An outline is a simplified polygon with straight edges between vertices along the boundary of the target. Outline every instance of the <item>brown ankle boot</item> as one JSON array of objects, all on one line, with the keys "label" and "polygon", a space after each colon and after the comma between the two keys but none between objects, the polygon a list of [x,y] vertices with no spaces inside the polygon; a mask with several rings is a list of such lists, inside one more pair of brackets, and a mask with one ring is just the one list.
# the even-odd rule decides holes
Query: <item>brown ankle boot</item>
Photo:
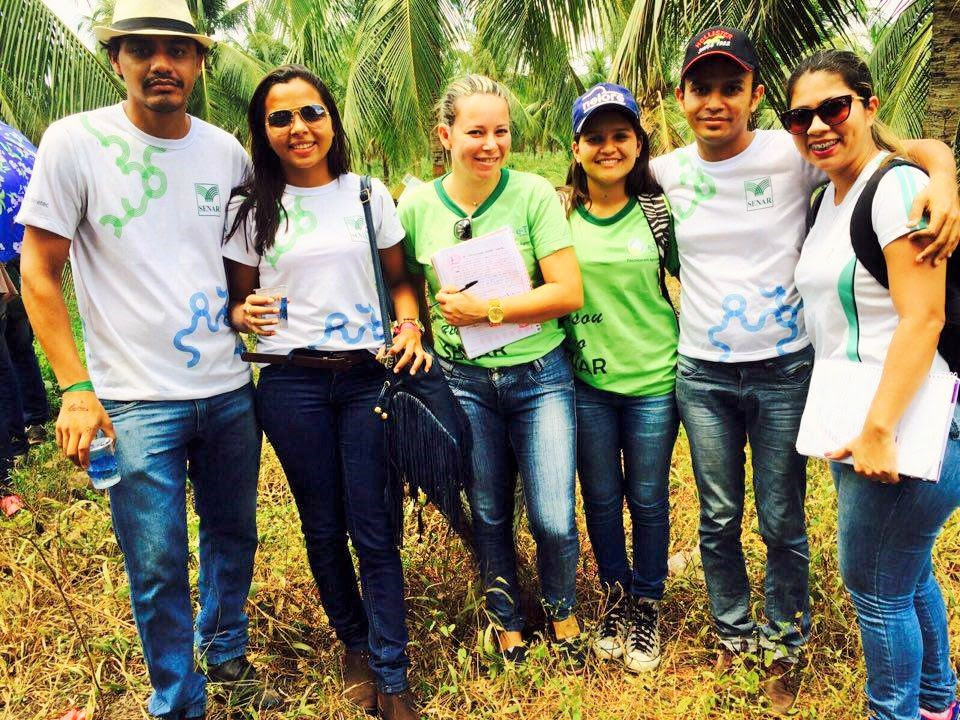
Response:
[{"label": "brown ankle boot", "polygon": [[761,689],[771,704],[771,708],[776,715],[788,715],[792,709],[797,697],[796,683],[797,677],[796,663],[778,660],[772,663],[766,670],[764,678],[761,682]]},{"label": "brown ankle boot", "polygon": [[374,675],[369,665],[370,654],[366,651],[354,651],[346,650],[343,655],[342,671],[343,677],[343,696],[350,702],[362,708],[367,715],[377,715],[377,693]]},{"label": "brown ankle boot", "polygon": [[384,694],[378,690],[377,695],[380,717],[384,720],[420,720],[420,716],[415,698],[410,690],[395,694]]}]

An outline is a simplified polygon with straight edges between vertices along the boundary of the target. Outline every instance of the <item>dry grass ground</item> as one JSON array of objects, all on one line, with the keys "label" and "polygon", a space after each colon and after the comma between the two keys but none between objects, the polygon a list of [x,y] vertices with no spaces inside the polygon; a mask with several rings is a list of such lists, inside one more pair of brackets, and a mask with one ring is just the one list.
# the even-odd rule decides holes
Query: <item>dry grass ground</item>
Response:
[{"label": "dry grass ground", "polygon": [[[424,537],[418,540],[410,507],[403,556],[406,575],[413,678],[429,719],[508,718],[543,720],[550,718],[728,720],[759,717],[765,712],[757,693],[758,673],[742,666],[720,676],[714,672],[715,651],[709,624],[702,576],[696,566],[670,579],[664,606],[665,657],[659,670],[647,676],[629,676],[613,665],[593,665],[581,676],[560,671],[545,646],[537,646],[527,667],[505,673],[491,654],[473,566],[460,542],[446,535],[435,513],[427,510]],[[108,503],[47,443],[16,473],[30,510],[0,524],[0,719],[55,720],[71,707],[88,707],[97,720],[132,720],[146,717],[143,708],[149,689],[129,605],[122,560],[110,527]],[[283,711],[262,714],[262,720],[359,717],[339,699],[338,646],[321,610],[306,563],[295,508],[276,459],[268,446],[264,451],[260,491],[260,546],[249,606],[253,657],[266,669],[287,700]],[[862,698],[863,671],[853,613],[836,573],[834,493],[821,463],[811,463],[808,514],[812,554],[813,634],[803,673],[797,717],[848,720],[865,717]],[[692,548],[696,537],[696,499],[685,440],[676,447],[672,475],[672,552]],[[952,521],[937,547],[937,568],[950,608],[952,636],[960,636],[958,607],[960,527]],[[595,566],[581,516],[582,562],[579,583],[582,618],[593,619],[599,609]],[[763,549],[752,508],[744,522],[744,544],[755,587],[761,588]],[[532,563],[533,546],[525,531],[521,536],[521,554]],[[223,720],[229,714],[212,702],[210,719]],[[196,517],[191,515],[191,532],[196,552]]]}]

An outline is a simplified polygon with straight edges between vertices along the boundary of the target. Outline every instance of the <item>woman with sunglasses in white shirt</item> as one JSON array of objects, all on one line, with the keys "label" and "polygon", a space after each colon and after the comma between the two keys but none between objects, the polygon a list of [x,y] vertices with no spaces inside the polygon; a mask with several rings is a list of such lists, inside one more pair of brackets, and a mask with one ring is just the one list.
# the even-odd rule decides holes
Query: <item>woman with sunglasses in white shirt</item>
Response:
[{"label": "woman with sunglasses in white shirt", "polygon": [[[432,360],[421,345],[417,299],[404,268],[401,228],[389,193],[380,181],[373,182],[371,206],[379,255],[399,320],[391,330],[380,316],[371,252],[360,196],[360,177],[349,171],[350,154],[340,116],[330,92],[317,76],[301,66],[283,66],[267,74],[254,92],[248,112],[253,166],[249,182],[234,193],[224,254],[230,293],[229,318],[236,329],[257,334],[258,352],[280,361],[295,352],[295,362],[268,364],[261,371],[256,394],[257,414],[286,474],[299,511],[310,566],[325,612],[344,647],[344,696],[368,713],[395,720],[411,720],[420,717],[408,688],[403,574],[385,496],[387,464],[383,422],[372,412],[388,372],[375,358],[387,332],[394,332],[395,372],[427,370]],[[347,543],[348,534],[358,557],[362,599]]]},{"label": "woman with sunglasses in white shirt", "polygon": [[[866,662],[869,717],[874,720],[956,720],[960,711],[956,702],[956,677],[950,662],[947,617],[941,592],[933,573],[931,552],[941,529],[960,502],[960,443],[954,419],[939,482],[899,476],[894,429],[930,371],[949,369],[937,348],[944,317],[946,263],[916,262],[918,249],[909,238],[908,218],[914,197],[930,182],[925,173],[911,166],[892,167],[879,179],[869,216],[889,279],[887,288],[870,273],[851,245],[851,217],[869,179],[898,152],[898,144],[877,122],[878,101],[867,65],[852,52],[829,50],[815,53],[800,64],[788,80],[787,95],[790,109],[780,117],[803,157],[829,177],[794,275],[805,305],[806,325],[818,362],[826,360],[882,366],[882,376],[861,431],[831,454],[838,506],[838,551],[841,575],[857,613]],[[852,464],[836,462],[851,457]]]}]

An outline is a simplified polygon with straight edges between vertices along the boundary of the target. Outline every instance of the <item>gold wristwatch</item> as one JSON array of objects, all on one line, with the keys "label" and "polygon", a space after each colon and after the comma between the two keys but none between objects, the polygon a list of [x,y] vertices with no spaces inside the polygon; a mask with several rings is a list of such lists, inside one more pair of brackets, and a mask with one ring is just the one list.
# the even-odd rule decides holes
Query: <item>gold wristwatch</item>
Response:
[{"label": "gold wristwatch", "polygon": [[488,322],[492,325],[496,326],[502,324],[504,317],[504,313],[500,299],[492,299],[489,304],[487,314]]}]

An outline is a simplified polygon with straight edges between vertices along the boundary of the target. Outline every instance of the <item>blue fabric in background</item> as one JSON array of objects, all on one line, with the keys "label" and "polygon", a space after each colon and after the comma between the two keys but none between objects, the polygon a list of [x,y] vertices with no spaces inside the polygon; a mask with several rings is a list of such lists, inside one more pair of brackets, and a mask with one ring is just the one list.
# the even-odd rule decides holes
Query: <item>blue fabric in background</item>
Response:
[{"label": "blue fabric in background", "polygon": [[0,262],[11,260],[19,255],[24,231],[24,227],[14,223],[32,171],[37,150],[24,135],[12,127],[0,122]]}]

